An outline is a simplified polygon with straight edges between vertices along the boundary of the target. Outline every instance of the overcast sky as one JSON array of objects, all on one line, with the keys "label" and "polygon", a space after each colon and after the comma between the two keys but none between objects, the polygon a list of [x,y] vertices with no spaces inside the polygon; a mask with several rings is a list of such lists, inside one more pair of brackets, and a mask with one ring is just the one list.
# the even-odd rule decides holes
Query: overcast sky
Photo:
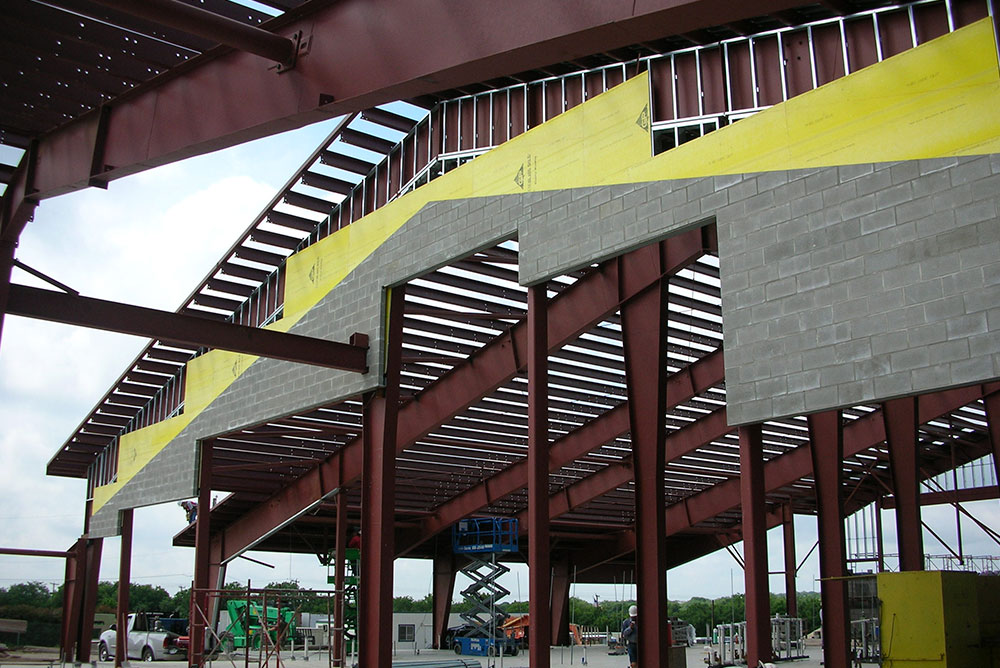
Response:
[{"label": "overcast sky", "polygon": [[[114,181],[108,190],[90,189],[43,202],[22,237],[17,259],[89,296],[173,311],[332,128],[328,122]],[[0,508],[0,546],[52,550],[67,550],[82,532],[85,483],[79,480],[45,476],[45,465],[144,346],[146,340],[9,316],[4,320],[0,353],[0,487],[5,493]],[[171,547],[171,538],[185,526],[183,510],[174,503],[136,510],[132,582],[161,586],[171,592],[191,584],[194,550]],[[668,573],[668,597],[682,601],[694,596],[719,597],[744,591],[742,569],[725,550]],[[229,579],[261,587],[272,581],[295,579],[305,588],[326,588],[326,570],[314,557],[250,553],[273,569],[239,559],[229,568]],[[63,581],[63,560],[0,556],[0,588],[23,581],[40,581],[54,586]],[[396,566],[395,593],[420,598],[431,591],[431,571],[428,563],[402,559]],[[618,600],[635,598],[634,586],[591,586],[575,585],[573,594],[585,599]],[[1000,554],[997,544],[966,520],[963,527],[966,554]],[[925,518],[948,543],[956,547],[954,510],[925,509]],[[802,516],[796,520],[798,560],[802,560],[815,544],[815,520]],[[105,540],[101,580],[117,580],[119,538]],[[799,572],[797,590],[817,590],[818,561],[814,550]],[[969,505],[978,518],[994,528],[1000,527],[1000,504],[993,501]],[[516,598],[527,598],[527,570],[518,566],[503,582]],[[782,569],[780,529],[769,534],[770,571]],[[12,279],[17,283],[43,285],[17,268]],[[947,551],[927,534],[927,551],[936,555]],[[784,591],[781,576],[772,576],[771,591]],[[887,539],[892,539],[892,518],[886,513]],[[622,573],[626,582],[634,581],[632,574]]]}]

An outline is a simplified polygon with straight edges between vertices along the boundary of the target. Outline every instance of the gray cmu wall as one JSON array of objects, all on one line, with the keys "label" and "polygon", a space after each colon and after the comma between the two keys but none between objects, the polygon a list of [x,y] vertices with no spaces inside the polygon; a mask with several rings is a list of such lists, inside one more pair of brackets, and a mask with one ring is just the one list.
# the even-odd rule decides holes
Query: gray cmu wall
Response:
[{"label": "gray cmu wall", "polygon": [[823,171],[777,173],[756,177],[758,195],[719,210],[728,416],[731,425],[854,405],[995,379],[1000,370],[1000,155],[845,167]]},{"label": "gray cmu wall", "polygon": [[364,376],[271,360],[258,360],[92,519],[93,535],[115,535],[118,509],[184,498],[193,495],[196,440],[356,395],[379,385],[383,287],[399,283],[516,234],[520,241],[520,281],[529,285],[716,219],[719,233],[729,421],[735,425],[994,379],[1000,375],[1000,157],[993,156],[749,174],[493,197],[431,204],[409,221],[291,330],[298,334],[344,341],[355,330],[371,336],[369,363],[373,371]]}]

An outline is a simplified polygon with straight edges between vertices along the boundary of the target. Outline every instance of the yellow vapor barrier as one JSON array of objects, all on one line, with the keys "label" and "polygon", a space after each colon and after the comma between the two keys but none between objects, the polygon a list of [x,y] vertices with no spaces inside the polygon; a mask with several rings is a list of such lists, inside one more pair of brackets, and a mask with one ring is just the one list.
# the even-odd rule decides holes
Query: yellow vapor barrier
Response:
[{"label": "yellow vapor barrier", "polygon": [[[287,259],[284,317],[268,327],[285,332],[428,202],[507,194],[703,176],[1000,152],[1000,77],[992,22],[985,19],[652,158],[650,154],[649,81],[644,73],[539,126],[381,208]],[[118,482],[95,489],[94,512],[237,378],[257,358],[214,350],[189,363],[184,414],[121,438]]]},{"label": "yellow vapor barrier", "polygon": [[821,87],[662,154],[629,172],[630,181],[643,181],[952,156],[1000,153],[1000,77],[993,23],[987,18]]},{"label": "yellow vapor barrier", "polygon": [[628,170],[649,159],[650,149],[648,96],[649,92],[648,75],[644,73],[623,84],[538,126],[381,208],[289,258],[286,268],[285,318],[298,318],[312,307],[408,220],[429,202],[619,183],[627,179]]}]

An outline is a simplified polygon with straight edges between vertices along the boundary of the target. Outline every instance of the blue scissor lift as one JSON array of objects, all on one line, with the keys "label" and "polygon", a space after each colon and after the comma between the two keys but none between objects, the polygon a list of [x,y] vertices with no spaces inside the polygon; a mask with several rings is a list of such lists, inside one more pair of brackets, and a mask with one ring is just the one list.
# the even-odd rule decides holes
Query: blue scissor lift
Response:
[{"label": "blue scissor lift", "polygon": [[452,544],[455,553],[466,555],[471,562],[459,571],[473,581],[461,594],[471,608],[460,615],[470,628],[454,639],[453,645],[456,654],[491,656],[501,653],[512,656],[518,653],[518,643],[497,629],[497,602],[511,593],[497,582],[498,577],[510,571],[509,567],[497,561],[497,555],[507,552],[518,552],[518,522],[516,518],[472,518],[462,520],[452,527]]}]

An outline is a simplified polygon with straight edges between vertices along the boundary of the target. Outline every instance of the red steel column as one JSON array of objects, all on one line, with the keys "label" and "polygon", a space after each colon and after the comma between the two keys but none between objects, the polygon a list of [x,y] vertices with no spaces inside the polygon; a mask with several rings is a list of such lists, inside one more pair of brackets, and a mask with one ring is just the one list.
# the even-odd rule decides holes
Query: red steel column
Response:
[{"label": "red steel column", "polygon": [[924,561],[920,504],[918,447],[917,438],[917,405],[915,396],[883,402],[883,417],[890,460],[890,467],[893,483],[893,493],[896,503],[896,527],[901,571],[919,571],[924,569]]},{"label": "red steel column", "polygon": [[200,441],[200,457],[198,498],[195,523],[195,545],[194,588],[191,599],[190,630],[190,641],[188,657],[188,665],[193,668],[204,665],[204,658],[206,627],[206,618],[209,614],[209,599],[208,590],[211,586],[211,542],[210,529],[213,444],[212,440]]},{"label": "red steel column", "polygon": [[83,569],[86,562],[86,542],[84,538],[80,538],[69,551],[71,555],[66,559],[61,646],[61,658],[63,663],[72,663],[75,655],[75,646],[78,640],[79,620],[83,597],[85,579]]},{"label": "red steel column", "polygon": [[665,545],[666,539],[664,470],[665,464],[666,348],[666,282],[662,280],[625,304],[621,310],[631,437],[635,476],[636,549],[639,621],[639,648],[638,665],[642,668],[668,667],[668,636]]},{"label": "red steel column", "polygon": [[366,396],[363,418],[362,529],[361,578],[359,592],[358,636],[360,665],[370,668],[392,668],[392,625],[396,451],[403,312],[405,288],[398,287],[390,290],[387,296],[389,317],[385,333],[387,352],[384,390]]},{"label": "red steel column", "polygon": [[984,396],[984,402],[986,413],[988,431],[991,440],[996,479],[1000,484],[1000,391]]},{"label": "red steel column", "polygon": [[[569,597],[572,580],[569,561],[565,558],[552,561],[552,586],[550,603],[551,607],[551,645],[570,645],[569,625],[570,621],[569,606]],[[533,643],[536,637],[533,633],[528,643]]]},{"label": "red steel column", "polygon": [[103,538],[86,539],[85,556],[85,583],[77,637],[77,645],[76,660],[82,663],[89,663],[91,654],[91,639],[93,631],[103,543]]},{"label": "red steel column", "polygon": [[436,554],[433,561],[433,590],[432,594],[433,604],[432,621],[434,634],[433,639],[433,646],[438,649],[451,649],[441,645],[448,625],[456,575],[456,563],[454,553],[448,550],[440,554]]},{"label": "red steel column", "polygon": [[798,617],[796,581],[797,561],[795,545],[794,514],[791,504],[786,504],[783,508],[783,524],[784,567],[786,602],[786,612],[789,617]]},{"label": "red steel column", "polygon": [[333,655],[332,666],[340,667],[344,665],[344,643],[345,565],[345,552],[347,544],[347,513],[346,492],[342,489],[336,496],[336,515],[334,569],[334,587],[335,591],[334,600],[332,645],[331,650]]},{"label": "red steel column", "polygon": [[810,447],[817,495],[819,548],[823,624],[822,628],[824,665],[849,667],[849,616],[846,577],[846,546],[843,520],[842,495],[843,427],[840,411],[829,411],[808,416]]},{"label": "red steel column", "polygon": [[760,661],[771,660],[770,598],[768,582],[767,531],[765,500],[765,484],[763,472],[763,448],[761,424],[753,424],[739,427],[740,469],[740,481],[744,550],[744,567],[746,599],[745,604],[747,627],[746,633],[747,665],[754,666]]},{"label": "red steel column", "polygon": [[[543,283],[528,288],[528,331],[528,521],[529,555],[529,609],[532,639],[537,640],[551,637],[551,618],[549,606],[549,596],[551,589],[551,577],[549,527],[549,464],[547,362],[547,285]],[[548,668],[550,664],[549,644],[541,642],[529,642],[529,663],[534,668]]]},{"label": "red steel column", "polygon": [[120,511],[121,529],[121,543],[119,561],[118,593],[116,623],[117,623],[114,665],[119,668],[128,661],[126,649],[127,645],[127,621],[129,610],[130,574],[134,510],[130,508]]}]

